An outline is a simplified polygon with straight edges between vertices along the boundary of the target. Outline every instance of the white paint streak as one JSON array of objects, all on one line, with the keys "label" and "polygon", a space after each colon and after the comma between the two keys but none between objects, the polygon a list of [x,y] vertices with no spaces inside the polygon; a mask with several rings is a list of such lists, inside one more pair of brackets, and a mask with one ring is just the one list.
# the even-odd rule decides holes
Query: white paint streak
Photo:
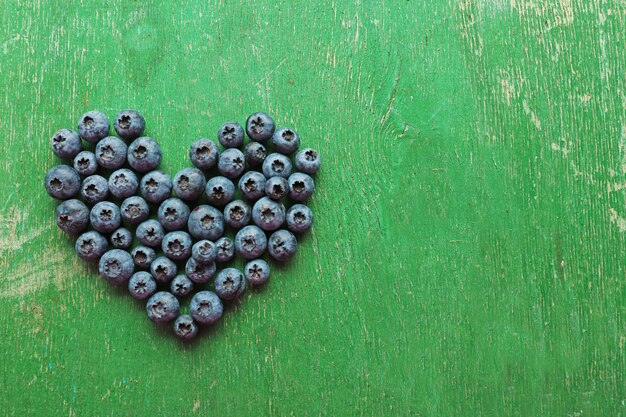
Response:
[{"label": "white paint streak", "polygon": [[537,130],[541,131],[541,122],[534,111],[529,105],[526,99],[524,99],[523,102],[523,109],[525,114],[530,117],[531,120],[534,126],[535,126]]}]

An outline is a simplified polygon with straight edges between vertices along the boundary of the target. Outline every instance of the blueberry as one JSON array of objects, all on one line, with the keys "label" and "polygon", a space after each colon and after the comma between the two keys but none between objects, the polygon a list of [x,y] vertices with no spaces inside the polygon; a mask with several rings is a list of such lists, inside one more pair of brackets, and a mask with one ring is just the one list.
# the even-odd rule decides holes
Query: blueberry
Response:
[{"label": "blueberry", "polygon": [[135,264],[139,268],[144,269],[148,269],[152,263],[156,258],[156,254],[155,250],[149,247],[145,246],[137,246],[132,250],[131,255]]},{"label": "blueberry", "polygon": [[170,284],[170,290],[172,294],[178,297],[183,297],[189,294],[193,289],[193,282],[185,275],[179,275],[174,278]]},{"label": "blueberry", "polygon": [[313,214],[311,210],[308,206],[301,204],[295,204],[287,210],[286,217],[287,227],[291,232],[298,233],[302,233],[308,230],[311,226],[313,222]]},{"label": "blueberry", "polygon": [[246,122],[246,132],[252,141],[259,142],[264,142],[272,136],[275,129],[275,125],[274,121],[270,116],[263,112],[256,112],[249,116]]},{"label": "blueberry", "polygon": [[185,260],[191,256],[192,242],[191,236],[187,232],[181,231],[173,231],[166,234],[163,238],[161,245],[163,253],[169,258],[175,260]]},{"label": "blueberry", "polygon": [[300,145],[300,138],[298,134],[293,130],[289,128],[281,128],[274,132],[272,139],[272,143],[275,150],[281,153],[286,155],[290,155],[298,149]]},{"label": "blueberry", "polygon": [[264,175],[259,172],[253,171],[249,171],[244,174],[240,179],[238,185],[239,188],[244,197],[248,199],[253,201],[257,200],[265,194],[265,189],[266,179]]},{"label": "blueberry", "polygon": [[97,202],[91,210],[90,215],[90,221],[93,228],[102,233],[109,233],[120,227],[121,223],[121,218],[120,209],[114,203],[107,201]]},{"label": "blueberry", "polygon": [[226,237],[222,237],[215,242],[217,252],[216,253],[216,262],[224,263],[229,261],[234,258],[235,251],[235,247],[234,243],[231,238]]},{"label": "blueberry", "polygon": [[168,283],[176,276],[177,272],[177,266],[173,261],[168,258],[162,256],[155,259],[150,265],[150,271],[155,280],[160,283]]},{"label": "blueberry", "polygon": [[148,218],[149,214],[149,207],[146,201],[142,197],[136,196],[132,196],[125,199],[122,203],[120,207],[121,216],[124,221],[125,222],[131,225],[134,225],[142,222]]},{"label": "blueberry", "polygon": [[75,249],[78,256],[85,261],[95,261],[100,259],[100,258],[107,250],[108,243],[105,237],[95,231],[89,231],[80,235],[77,239],[75,245]]},{"label": "blueberry", "polygon": [[126,109],[128,110],[122,110],[116,117],[114,123],[114,129],[121,138],[131,140],[141,136],[145,128],[145,120],[141,114],[134,110]]},{"label": "blueberry", "polygon": [[276,176],[287,178],[291,175],[292,171],[292,164],[290,159],[286,156],[279,153],[271,153],[264,161],[262,167],[263,174],[268,178]]},{"label": "blueberry", "polygon": [[144,245],[151,247],[156,247],[160,246],[164,236],[164,230],[160,223],[153,219],[149,219],[139,224],[136,230],[136,236],[139,241]]},{"label": "blueberry", "polygon": [[233,200],[235,193],[235,186],[231,180],[222,176],[217,176],[210,179],[209,180],[206,185],[205,190],[208,202],[217,207],[222,207]]},{"label": "blueberry", "polygon": [[186,314],[178,316],[174,323],[173,328],[175,335],[182,340],[186,341],[192,339],[196,336],[198,332],[198,328],[196,324],[191,316]]},{"label": "blueberry", "polygon": [[157,283],[149,272],[144,271],[140,271],[133,274],[130,278],[128,284],[128,290],[132,297],[139,300],[143,300],[151,296],[156,292],[157,288]]},{"label": "blueberry", "polygon": [[140,137],[136,139],[128,146],[127,157],[129,165],[135,170],[142,173],[154,170],[160,165],[162,158],[162,152],[160,146],[155,140],[149,137]]},{"label": "blueberry", "polygon": [[201,240],[192,245],[191,256],[197,264],[206,265],[214,262],[216,258],[217,253],[217,249],[216,245],[212,242],[208,240]]},{"label": "blueberry", "polygon": [[228,178],[233,179],[241,175],[245,168],[245,162],[243,153],[238,149],[234,148],[230,148],[222,152],[219,158],[218,163],[218,169],[220,173],[224,176]]},{"label": "blueberry", "polygon": [[58,165],[48,171],[45,177],[45,186],[46,190],[51,197],[62,200],[65,200],[76,196],[80,189],[81,185],[81,180],[79,174],[72,168],[66,165]]},{"label": "blueberry", "polygon": [[216,271],[216,267],[215,263],[205,264],[200,264],[195,261],[194,258],[189,258],[185,266],[185,273],[190,280],[194,282],[199,284],[208,282],[214,275]]},{"label": "blueberry", "polygon": [[297,247],[297,242],[295,236],[287,230],[282,229],[273,233],[268,240],[268,253],[276,260],[281,261],[285,261],[291,258],[295,254]]},{"label": "blueberry", "polygon": [[268,179],[265,184],[265,194],[270,198],[274,200],[280,200],[288,194],[288,184],[287,179],[282,177],[276,176]]},{"label": "blueberry", "polygon": [[71,235],[75,235],[87,228],[89,224],[89,216],[90,212],[88,207],[82,202],[76,199],[72,199],[62,202],[56,209],[56,221],[59,228],[66,233]]},{"label": "blueberry", "polygon": [[197,239],[206,239],[214,241],[223,235],[224,227],[224,219],[222,213],[213,207],[206,205],[200,205],[191,211],[188,221],[188,229],[190,234]]},{"label": "blueberry", "polygon": [[137,192],[138,186],[138,179],[135,173],[128,169],[123,168],[113,172],[110,176],[108,182],[109,191],[114,197],[122,199],[132,196]]},{"label": "blueberry", "polygon": [[134,265],[132,257],[127,251],[119,249],[115,249],[107,251],[103,254],[99,261],[99,272],[102,277],[108,281],[116,284],[120,284],[126,282],[134,272]]},{"label": "blueberry", "polygon": [[251,142],[245,147],[244,152],[245,161],[249,167],[255,168],[260,166],[263,162],[267,155],[267,151],[265,147],[261,144],[257,142]]},{"label": "blueberry", "polygon": [[67,129],[61,129],[53,135],[50,142],[53,153],[60,158],[65,159],[73,159],[82,149],[82,144],[79,135],[74,131]]},{"label": "blueberry", "polygon": [[320,156],[318,152],[311,148],[305,148],[296,154],[295,159],[295,165],[298,170],[308,174],[315,174],[318,170],[320,166],[321,161]]},{"label": "blueberry", "polygon": [[190,213],[189,207],[181,200],[177,198],[169,198],[162,202],[158,210],[158,219],[164,229],[169,231],[183,228],[187,223]]},{"label": "blueberry", "polygon": [[210,291],[200,291],[194,295],[190,303],[190,314],[196,322],[205,325],[209,325],[214,323],[221,318],[223,311],[223,305],[219,297],[214,293]]},{"label": "blueberry", "polygon": [[218,139],[221,144],[226,148],[238,148],[243,145],[244,137],[244,132],[242,127],[239,123],[235,122],[225,122],[218,131]]},{"label": "blueberry", "polygon": [[234,268],[226,268],[219,272],[214,281],[215,292],[222,300],[232,300],[240,296],[245,291],[246,285],[246,281],[242,272]]},{"label": "blueberry", "polygon": [[196,168],[185,168],[177,173],[174,177],[173,182],[173,189],[175,193],[181,200],[192,201],[197,200],[205,190],[206,182],[203,172]]},{"label": "blueberry", "polygon": [[103,177],[99,175],[91,175],[83,180],[80,192],[82,197],[85,202],[91,205],[102,201],[106,200],[109,194],[109,189],[107,180]]},{"label": "blueberry", "polygon": [[301,202],[306,200],[311,197],[315,189],[314,180],[308,174],[297,172],[288,177],[289,191],[289,198],[293,201],[297,202]]},{"label": "blueberry", "polygon": [[140,182],[140,190],[143,197],[149,202],[158,204],[171,196],[172,182],[169,175],[161,171],[151,171],[142,178]]},{"label": "blueberry", "polygon": [[168,292],[160,291],[151,296],[147,302],[146,309],[149,319],[156,323],[165,323],[170,322],[178,316],[180,309],[180,304],[175,296]]},{"label": "blueberry", "polygon": [[247,263],[244,268],[244,274],[248,281],[251,285],[256,286],[266,283],[269,277],[270,273],[270,269],[269,264],[265,261],[261,259],[256,259]]},{"label": "blueberry", "polygon": [[78,123],[78,133],[85,141],[92,143],[96,143],[108,135],[110,127],[109,121],[104,113],[97,111],[89,111],[81,116]]},{"label": "blueberry", "polygon": [[191,145],[189,152],[190,159],[194,166],[202,170],[207,170],[213,168],[217,163],[219,156],[219,150],[216,144],[212,141],[205,138],[200,138]]},{"label": "blueberry", "polygon": [[234,240],[236,252],[246,259],[252,259],[257,258],[263,254],[267,247],[267,239],[265,234],[259,227],[252,225],[245,227],[238,232]]},{"label": "blueberry", "polygon": [[267,197],[263,197],[254,204],[252,212],[252,218],[255,224],[265,231],[272,231],[281,227],[285,220],[285,208],[282,203],[272,200]]},{"label": "blueberry", "polygon": [[114,231],[111,235],[110,240],[113,247],[120,249],[126,249],[130,248],[133,239],[132,234],[128,229],[121,227]]},{"label": "blueberry", "polygon": [[98,169],[97,161],[94,153],[89,151],[81,151],[74,157],[73,164],[74,169],[81,175],[86,176],[92,175],[96,173]]},{"label": "blueberry", "polygon": [[98,142],[95,151],[96,159],[99,165],[107,169],[114,170],[122,167],[126,161],[127,146],[121,139],[112,136],[108,136]]},{"label": "blueberry", "polygon": [[227,224],[232,228],[239,229],[246,225],[250,222],[251,218],[251,208],[246,202],[239,200],[235,200],[228,204],[224,209],[224,219]]}]

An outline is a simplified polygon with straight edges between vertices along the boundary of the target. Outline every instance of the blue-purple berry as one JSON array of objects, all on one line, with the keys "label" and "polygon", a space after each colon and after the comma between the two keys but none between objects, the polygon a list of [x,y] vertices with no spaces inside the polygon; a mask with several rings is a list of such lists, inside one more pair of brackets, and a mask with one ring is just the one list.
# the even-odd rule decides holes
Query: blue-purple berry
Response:
[{"label": "blue-purple berry", "polygon": [[111,170],[115,170],[120,168],[126,163],[127,145],[121,139],[113,136],[108,136],[98,142],[95,151],[96,160],[101,167]]},{"label": "blue-purple berry", "polygon": [[135,170],[141,173],[149,172],[156,169],[160,165],[162,158],[162,151],[158,143],[153,138],[147,137],[138,137],[128,146],[127,155],[127,159],[130,166]]},{"label": "blue-purple berry", "polygon": [[136,194],[138,187],[138,178],[134,172],[125,168],[114,171],[109,177],[108,184],[109,192],[115,197],[122,200]]},{"label": "blue-purple berry", "polygon": [[80,235],[77,239],[75,245],[75,249],[78,256],[82,259],[89,262],[97,261],[107,251],[108,243],[105,237],[96,231],[89,231]]},{"label": "blue-purple berry", "polygon": [[61,159],[73,159],[82,149],[81,139],[77,133],[69,129],[61,129],[52,136],[50,141],[52,152]]},{"label": "blue-purple berry", "polygon": [[310,229],[313,222],[313,213],[311,209],[307,206],[302,204],[295,204],[287,210],[286,217],[287,228],[292,232],[297,233],[301,233],[305,232]]},{"label": "blue-purple berry", "polygon": [[233,240],[225,236],[218,239],[215,243],[217,252],[216,253],[216,262],[223,263],[229,262],[234,258],[235,252],[235,246]]},{"label": "blue-purple berry", "polygon": [[268,155],[264,161],[262,167],[263,174],[268,178],[278,176],[282,177],[287,178],[291,175],[293,167],[290,159],[286,156],[282,154],[278,153],[273,153]]},{"label": "blue-purple berry", "polygon": [[140,242],[144,245],[151,247],[156,247],[160,246],[163,239],[165,233],[163,228],[159,222],[153,219],[148,219],[137,226],[136,232],[136,236],[139,242]]},{"label": "blue-purple berry", "polygon": [[72,168],[66,165],[59,165],[50,169],[45,176],[45,189],[50,196],[57,199],[64,200],[71,198],[77,195],[81,186],[81,180],[79,174]]},{"label": "blue-purple berry", "polygon": [[295,236],[287,230],[282,229],[273,233],[268,240],[268,251],[271,257],[278,261],[286,261],[292,257],[293,257],[297,249],[297,242]]},{"label": "blue-purple berry", "polygon": [[295,202],[301,202],[305,201],[310,198],[313,193],[315,189],[314,181],[311,176],[305,173],[297,172],[288,177],[288,182],[289,190],[288,195],[291,200]]},{"label": "blue-purple berry", "polygon": [[226,148],[238,148],[243,145],[244,137],[244,132],[242,127],[239,123],[230,121],[232,122],[226,122],[222,124],[218,131],[217,137],[220,144]]},{"label": "blue-purple berry", "polygon": [[192,248],[192,238],[187,232],[181,231],[173,231],[166,234],[163,238],[161,246],[163,252],[169,259],[180,261],[188,259],[190,257]]},{"label": "blue-purple berry", "polygon": [[193,319],[190,315],[184,314],[179,316],[178,316],[174,323],[173,328],[174,333],[180,340],[187,341],[193,339],[197,335],[198,331],[198,327]]},{"label": "blue-purple berry", "polygon": [[73,164],[74,169],[82,176],[87,176],[95,174],[98,170],[98,166],[96,158],[94,153],[90,151],[81,151],[74,157]]},{"label": "blue-purple berry", "polygon": [[121,223],[121,216],[119,207],[113,203],[108,201],[102,201],[94,205],[90,213],[90,221],[93,228],[102,233],[110,233],[120,227]]},{"label": "blue-purple berry", "polygon": [[197,168],[185,168],[176,174],[173,179],[173,190],[177,197],[186,201],[194,201],[198,199],[205,190],[206,180],[203,173]]},{"label": "blue-purple berry", "polygon": [[99,175],[91,175],[83,180],[80,191],[82,199],[87,203],[91,205],[95,204],[102,201],[106,200],[109,195],[109,190],[108,181],[103,177]]},{"label": "blue-purple berry", "polygon": [[224,151],[221,154],[218,161],[218,171],[224,176],[228,178],[232,179],[236,178],[242,174],[245,168],[245,159],[243,153],[239,149],[233,148],[229,148]]},{"label": "blue-purple berry", "polygon": [[190,213],[189,206],[181,200],[177,198],[168,198],[167,200],[163,201],[159,207],[157,215],[159,221],[164,228],[164,229],[169,231],[183,229],[187,224]]},{"label": "blue-purple berry", "polygon": [[257,142],[264,142],[271,138],[275,129],[275,124],[273,119],[267,114],[263,112],[256,112],[249,116],[246,122],[246,133],[251,140]]},{"label": "blue-purple berry", "polygon": [[145,200],[151,203],[158,204],[170,197],[172,188],[172,182],[170,176],[161,171],[151,171],[142,177],[140,184],[140,191]]},{"label": "blue-purple berry", "polygon": [[216,207],[223,207],[234,199],[235,191],[235,186],[231,180],[223,176],[217,176],[208,180],[205,189],[207,199],[210,204]]},{"label": "blue-purple berry", "polygon": [[156,323],[167,323],[172,321],[179,315],[180,309],[180,305],[178,299],[170,293],[165,291],[160,291],[151,296],[148,300],[146,306],[147,315],[150,320]]},{"label": "blue-purple berry", "polygon": [[236,235],[235,240],[234,238],[236,252],[244,258],[247,259],[254,259],[260,257],[265,251],[267,247],[267,238],[264,232],[258,226],[250,225],[241,229]]},{"label": "blue-purple berry", "polygon": [[104,113],[97,111],[89,111],[81,116],[79,120],[77,129],[79,136],[88,142],[93,143],[97,143],[108,135],[110,128],[110,124],[108,118]]},{"label": "blue-purple berry", "polygon": [[252,218],[254,223],[262,229],[266,231],[273,231],[279,229],[284,223],[286,214],[284,205],[267,197],[263,197],[254,204],[252,212]]},{"label": "blue-purple berry", "polygon": [[285,197],[288,193],[288,183],[286,178],[276,176],[268,179],[265,184],[265,194],[270,198],[274,200],[280,200]]},{"label": "blue-purple berry", "polygon": [[188,231],[195,239],[206,239],[214,241],[223,235],[224,227],[224,220],[222,212],[211,206],[207,205],[200,205],[191,211],[188,221]]},{"label": "blue-purple berry", "polygon": [[122,138],[128,140],[134,139],[142,135],[145,128],[145,120],[143,116],[135,110],[127,109],[118,113],[114,121],[114,128],[117,134]]},{"label": "blue-purple berry", "polygon": [[141,269],[148,269],[156,258],[156,253],[154,249],[146,246],[141,245],[136,247],[131,251],[131,255],[136,266]]},{"label": "blue-purple berry", "polygon": [[225,268],[218,273],[214,281],[215,292],[222,300],[232,300],[240,296],[246,290],[246,281],[242,272],[234,268]]},{"label": "blue-purple berry", "polygon": [[295,157],[295,164],[296,168],[300,171],[311,175],[316,173],[319,169],[321,163],[321,159],[318,151],[311,148],[305,148],[298,152]]},{"label": "blue-purple berry", "polygon": [[260,259],[256,259],[247,263],[244,268],[244,273],[246,278],[251,285],[254,286],[265,284],[269,278],[270,273],[270,269],[269,264],[264,260]]},{"label": "blue-purple berry", "polygon": [[245,202],[241,200],[235,200],[226,205],[224,209],[224,221],[231,227],[235,229],[239,229],[245,226],[250,222],[252,209],[250,205]]},{"label": "blue-purple berry", "polygon": [[189,294],[193,291],[194,286],[192,281],[185,275],[178,275],[171,281],[170,286],[170,290],[172,294],[178,297],[183,297]]},{"label": "blue-purple berry", "polygon": [[139,300],[143,300],[152,296],[156,292],[157,288],[157,283],[149,272],[145,271],[140,271],[133,274],[130,278],[128,284],[128,290],[132,297]]},{"label": "blue-purple berry", "polygon": [[150,268],[150,272],[156,281],[160,283],[169,283],[176,276],[177,272],[177,267],[175,263],[167,257],[162,256],[157,258],[151,263]]},{"label": "blue-purple berry", "polygon": [[252,168],[256,168],[261,166],[263,162],[267,155],[267,151],[265,147],[261,143],[257,142],[250,142],[244,149],[244,155],[245,161],[248,166]]},{"label": "blue-purple berry", "polygon": [[241,177],[238,183],[238,187],[244,197],[249,200],[255,201],[265,195],[265,189],[266,179],[264,175],[259,172],[253,171],[248,171]]},{"label": "blue-purple berry", "polygon": [[75,235],[86,229],[89,224],[89,220],[90,210],[84,203],[76,199],[71,199],[62,202],[55,210],[57,226],[63,231],[71,235]]},{"label": "blue-purple berry", "polygon": [[212,241],[208,240],[201,240],[195,243],[194,243],[192,247],[191,256],[197,264],[207,265],[214,262],[216,258],[217,254],[217,246]]},{"label": "blue-purple berry", "polygon": [[124,222],[130,225],[135,225],[141,223],[149,217],[149,207],[146,201],[142,197],[136,196],[132,196],[125,199],[122,203],[120,207],[121,216]]},{"label": "blue-purple berry", "polygon": [[131,232],[127,229],[122,227],[114,231],[111,235],[110,240],[113,247],[120,249],[128,249],[132,244],[133,237]]},{"label": "blue-purple berry", "polygon": [[219,297],[214,293],[210,291],[200,291],[194,295],[190,303],[190,314],[195,321],[203,325],[209,325],[218,321],[221,317],[223,313],[223,305]]},{"label": "blue-purple berry", "polygon": [[188,278],[192,281],[199,284],[205,283],[209,281],[214,275],[216,271],[216,267],[215,263],[203,264],[196,262],[194,258],[189,258],[185,266],[185,273]]},{"label": "blue-purple berry", "polygon": [[119,249],[112,249],[103,254],[99,261],[99,273],[104,279],[115,284],[120,284],[125,282],[130,278],[134,271],[134,263],[132,257],[127,251]]},{"label": "blue-purple berry", "polygon": [[298,134],[292,129],[288,128],[282,128],[275,131],[272,137],[272,143],[274,150],[281,153],[286,155],[290,155],[298,149],[300,145],[300,138]]},{"label": "blue-purple berry", "polygon": [[214,167],[217,163],[220,154],[217,145],[212,141],[205,138],[200,138],[191,145],[189,152],[190,159],[194,166],[202,170],[208,170]]}]

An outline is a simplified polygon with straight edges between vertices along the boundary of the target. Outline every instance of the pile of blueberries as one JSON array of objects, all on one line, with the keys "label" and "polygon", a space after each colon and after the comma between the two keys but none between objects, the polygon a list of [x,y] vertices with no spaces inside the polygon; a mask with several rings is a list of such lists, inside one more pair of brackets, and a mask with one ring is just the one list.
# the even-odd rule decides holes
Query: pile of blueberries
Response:
[{"label": "pile of blueberries", "polygon": [[[264,284],[269,279],[270,267],[262,258],[266,251],[276,261],[285,262],[296,253],[296,235],[305,232],[312,226],[313,213],[304,203],[312,196],[315,186],[312,176],[320,167],[320,154],[311,147],[298,151],[301,139],[291,128],[275,129],[274,119],[260,111],[249,116],[245,125],[245,133],[251,141],[244,148],[244,129],[238,122],[225,122],[218,130],[218,141],[225,148],[220,150],[214,141],[205,138],[199,139],[190,146],[189,154],[193,167],[183,169],[172,178],[158,168],[162,159],[161,147],[153,138],[143,136],[146,120],[135,110],[124,110],[115,117],[114,129],[118,136],[109,136],[110,122],[103,112],[90,111],[80,117],[77,130],[61,129],[51,137],[52,153],[71,164],[61,164],[49,170],[45,177],[45,188],[49,195],[63,201],[56,207],[56,220],[60,229],[76,238],[75,249],[79,257],[89,262],[98,262],[99,272],[104,279],[115,284],[126,284],[131,295],[136,299],[145,300],[148,317],[156,323],[173,323],[174,334],[185,340],[196,337],[199,325],[213,325],[223,314],[223,301],[234,300],[244,292],[248,284],[255,286]],[[218,271],[217,265],[231,261],[237,253],[248,261],[243,272],[229,266]],[[189,307],[189,314],[181,314],[179,298],[193,294]],[[234,232],[234,240],[223,234],[229,228]]]}]

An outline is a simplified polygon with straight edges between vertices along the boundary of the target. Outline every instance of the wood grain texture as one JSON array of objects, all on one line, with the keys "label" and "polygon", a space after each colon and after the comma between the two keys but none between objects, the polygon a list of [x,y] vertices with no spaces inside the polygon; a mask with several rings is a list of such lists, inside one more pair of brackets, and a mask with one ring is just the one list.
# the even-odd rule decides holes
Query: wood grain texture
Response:
[{"label": "wood grain texture", "polygon": [[[623,261],[626,226],[626,58],[625,53],[626,3],[622,0],[460,0],[436,2],[356,1],[216,1],[135,2],[84,0],[63,5],[37,0],[4,0],[0,17],[0,312],[0,415],[118,416],[163,415],[424,416],[618,416],[626,414],[626,297]],[[54,226],[54,203],[42,190],[43,173],[57,162],[47,147],[50,135],[59,128],[74,125],[80,113],[96,107],[110,115],[126,107],[140,109],[148,120],[147,133],[159,140],[166,155],[163,166],[170,174],[188,165],[187,148],[196,137],[213,136],[220,123],[262,108],[299,132],[306,144],[320,149],[325,160],[312,206],[316,216],[315,229],[302,240],[297,259],[276,271],[264,291],[247,293],[199,342],[186,347],[147,321],[141,304],[108,285],[72,254],[72,242]]]}]

